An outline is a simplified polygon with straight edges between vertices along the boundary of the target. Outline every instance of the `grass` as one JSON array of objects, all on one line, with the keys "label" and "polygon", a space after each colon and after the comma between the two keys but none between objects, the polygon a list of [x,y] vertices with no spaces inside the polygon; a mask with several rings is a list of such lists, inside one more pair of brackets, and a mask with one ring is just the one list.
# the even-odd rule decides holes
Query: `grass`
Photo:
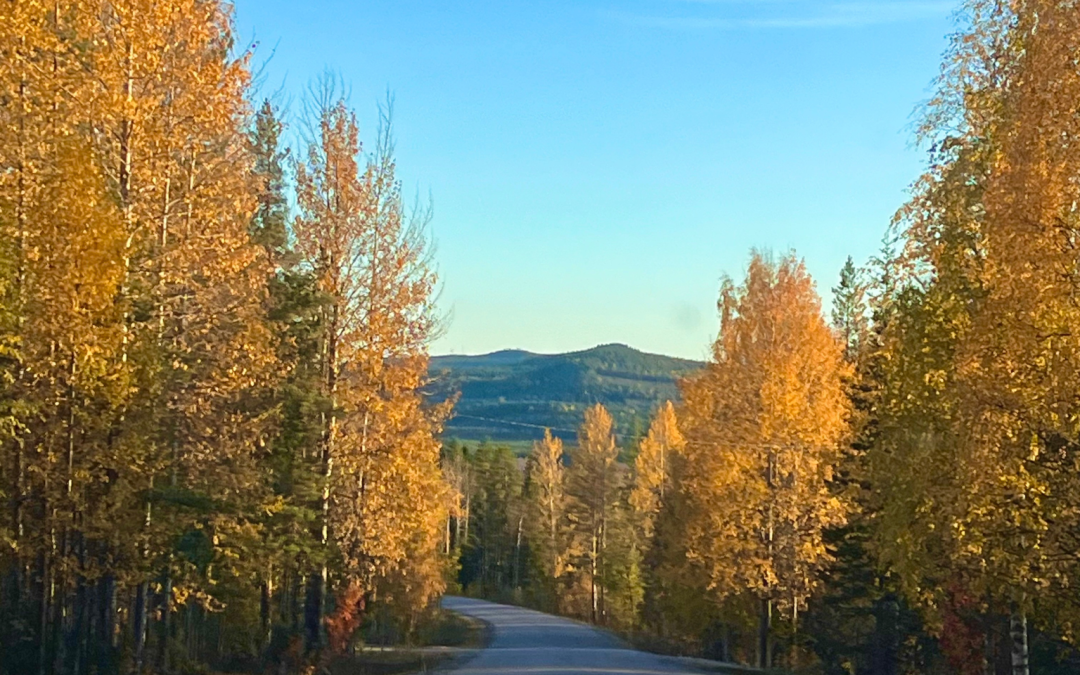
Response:
[{"label": "grass", "polygon": [[362,652],[356,655],[339,657],[329,667],[330,675],[395,675],[407,673],[427,672],[441,662],[426,656],[422,652],[403,649],[376,653]]},{"label": "grass", "polygon": [[787,671],[772,669],[763,670],[755,667],[703,658],[694,654],[697,650],[690,644],[661,638],[650,633],[619,631],[618,635],[635,649],[655,654],[679,661],[683,667],[702,673],[716,673],[720,675],[792,675]]},{"label": "grass", "polygon": [[446,610],[440,610],[439,617],[421,636],[423,644],[430,646],[455,647],[465,649],[476,649],[485,645],[487,626],[481,621]]},{"label": "grass", "polygon": [[426,673],[451,659],[467,654],[469,650],[482,648],[486,640],[486,626],[481,622],[442,609],[436,620],[421,631],[420,640],[421,644],[417,646],[371,647],[358,649],[354,654],[340,657],[329,666],[330,675],[396,675],[408,673]]}]

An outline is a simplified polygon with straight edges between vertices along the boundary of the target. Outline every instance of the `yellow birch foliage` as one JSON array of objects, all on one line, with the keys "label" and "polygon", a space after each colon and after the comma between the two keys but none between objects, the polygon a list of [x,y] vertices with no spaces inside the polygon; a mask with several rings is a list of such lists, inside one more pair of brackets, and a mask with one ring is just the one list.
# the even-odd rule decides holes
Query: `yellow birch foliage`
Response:
[{"label": "yellow birch foliage", "polygon": [[[119,511],[86,515],[87,528],[123,546],[137,541],[116,531],[116,522],[132,525],[127,534],[151,534],[124,508],[146,511],[129,498],[169,473],[199,489],[240,496],[251,476],[235,469],[255,450],[258,434],[238,408],[267,365],[254,306],[257,253],[248,243],[247,220],[251,208],[245,142],[247,72],[245,59],[232,59],[232,21],[224,5],[196,0],[166,4],[133,0],[129,2],[8,3],[4,8],[0,41],[6,57],[0,73],[4,88],[3,165],[17,167],[3,185],[5,224],[18,257],[20,295],[12,304],[30,308],[28,292],[40,295],[35,316],[25,315],[22,341],[51,349],[51,360],[82,379],[75,388],[65,376],[66,435],[80,438],[79,456],[70,465],[96,465],[98,474],[79,478],[101,483],[105,470],[116,472],[98,506]],[[39,437],[50,445],[58,422],[44,421]],[[34,387],[38,376],[26,369],[27,387]],[[100,380],[88,390],[87,377]]]},{"label": "yellow birch foliage", "polygon": [[[141,453],[130,462],[136,487],[171,484],[225,503],[244,501],[252,496],[254,460],[264,434],[262,420],[248,409],[260,388],[266,385],[274,364],[260,310],[268,268],[262,250],[250,241],[248,226],[254,207],[251,162],[245,131],[250,112],[245,96],[250,80],[245,54],[235,60],[231,16],[224,4],[193,0],[164,4],[142,0],[104,4],[96,13],[100,25],[99,90],[93,100],[94,139],[119,203],[125,229],[124,276],[116,295],[128,325],[122,362],[138,383],[121,417],[125,452]],[[209,522],[181,511],[153,521],[146,535],[164,537],[191,527],[219,544],[220,565],[234,565],[240,558],[228,542],[249,536],[247,524],[220,513]],[[152,548],[166,548],[163,540]]]},{"label": "yellow birch foliage", "polygon": [[[212,0],[73,0],[45,3],[31,0],[0,4],[0,330],[4,495],[14,506],[0,527],[6,572],[39,560],[40,583],[52,596],[39,607],[41,635],[70,629],[78,578],[96,584],[106,606],[117,598],[132,605],[95,628],[104,636],[120,635],[111,622],[124,615],[136,670],[147,664],[146,626],[152,611],[165,628],[177,601],[196,599],[209,609],[225,611],[218,627],[245,624],[257,600],[256,573],[271,574],[250,552],[266,540],[259,533],[274,489],[264,459],[274,414],[268,393],[280,380],[266,314],[271,263],[249,231],[257,191],[250,128],[248,52],[236,48],[230,5]],[[369,161],[361,158],[354,117],[328,97],[311,152],[298,174],[297,246],[324,297],[324,392],[335,408],[327,411],[324,438],[330,519],[348,588],[361,581],[360,598],[380,587],[389,602],[423,610],[444,587],[439,535],[449,499],[439,468],[439,433],[448,408],[424,403],[435,286],[424,229],[429,212],[409,213],[402,202],[388,125]],[[151,579],[162,579],[161,601],[152,598]],[[164,668],[171,646],[156,646]]]},{"label": "yellow birch foliage", "polygon": [[534,442],[528,465],[528,494],[529,510],[528,525],[530,548],[537,570],[541,577],[541,587],[546,595],[544,601],[557,604],[559,592],[558,585],[566,570],[567,545],[565,528],[566,500],[564,453],[562,440],[552,435],[549,429],[545,429],[544,440]]},{"label": "yellow birch foliage", "polygon": [[803,604],[818,582],[815,574],[829,559],[821,531],[844,522],[847,506],[830,491],[830,482],[847,429],[848,406],[843,383],[848,370],[839,341],[825,323],[816,291],[801,262],[789,254],[776,263],[755,252],[742,287],[725,282],[720,301],[722,325],[712,359],[703,372],[684,383],[684,418],[687,448],[682,486],[686,501],[685,546],[689,561],[703,571],[713,597],[724,599],[747,591],[790,610]]},{"label": "yellow birch foliage", "polygon": [[1070,139],[1078,132],[1073,103],[1080,94],[1080,71],[1075,64],[1080,20],[1071,2],[967,2],[968,25],[956,36],[922,132],[931,143],[931,170],[917,183],[914,199],[899,213],[907,243],[903,260],[912,276],[896,296],[883,341],[884,366],[881,441],[870,453],[871,475],[881,504],[878,539],[883,561],[899,573],[910,594],[932,610],[942,602],[941,586],[958,578],[995,611],[1027,612],[1037,597],[1043,621],[1075,642],[1078,616],[1066,600],[1080,575],[1076,560],[1077,499],[1080,483],[1075,479],[1080,351],[1076,338],[1080,317],[1076,309],[1076,180],[1080,157]]},{"label": "yellow birch foliage", "polygon": [[657,411],[651,423],[646,437],[641,441],[638,455],[635,461],[634,486],[629,498],[630,504],[637,513],[645,542],[653,538],[656,519],[667,497],[673,488],[671,479],[672,463],[685,447],[685,441],[678,427],[674,405],[668,400]]},{"label": "yellow birch foliage", "polygon": [[425,605],[442,590],[443,578],[438,546],[450,498],[439,464],[441,427],[447,406],[426,407],[420,390],[427,382],[427,345],[435,326],[432,302],[436,279],[428,263],[425,212],[409,215],[402,202],[395,166],[388,118],[370,162],[362,165],[357,121],[354,114],[326,88],[306,162],[296,167],[300,213],[294,225],[298,249],[312,270],[326,299],[323,330],[324,392],[334,407],[324,431],[329,536],[344,564],[343,576],[369,594],[384,580],[400,599]]},{"label": "yellow birch foliage", "polygon": [[571,570],[571,577],[577,581],[579,589],[587,593],[587,597],[578,599],[574,611],[596,622],[604,620],[604,581],[602,577],[607,563],[607,549],[609,530],[617,504],[617,495],[622,483],[622,471],[617,462],[618,450],[615,441],[612,417],[603,405],[597,404],[585,410],[584,420],[579,430],[577,451],[573,454],[567,475],[568,515],[573,538]]},{"label": "yellow birch foliage", "polygon": [[[897,213],[895,224],[904,242],[897,261],[890,261],[877,303],[880,339],[872,358],[878,366],[877,438],[865,457],[873,492],[875,547],[880,560],[900,581],[909,596],[924,608],[933,609],[946,599],[946,591],[975,572],[960,565],[952,535],[963,508],[958,497],[971,472],[963,455],[957,355],[972,328],[972,314],[984,292],[982,274],[986,254],[984,197],[999,145],[1003,104],[1001,84],[1010,80],[1017,56],[1009,6],[995,0],[973,0],[964,4],[968,25],[953,36],[938,83],[919,130],[920,140],[930,146],[929,170],[914,184],[912,200]],[[940,618],[935,611],[928,613],[932,623]]]},{"label": "yellow birch foliage", "polygon": [[361,277],[357,331],[350,337],[358,348],[349,366],[348,379],[355,385],[349,392],[349,403],[357,412],[346,424],[357,452],[344,455],[358,460],[355,472],[377,491],[365,493],[361,484],[360,500],[351,506],[358,507],[356,537],[344,549],[362,551],[381,565],[395,566],[407,559],[407,545],[415,532],[440,533],[448,491],[439,466],[440,443],[437,439],[447,412],[446,406],[431,408],[424,405],[421,389],[427,382],[428,362],[427,345],[435,328],[433,297],[436,279],[429,265],[425,232],[427,212],[407,213],[395,173],[390,119],[385,117],[376,149],[365,173],[364,190],[372,206],[361,241],[365,251],[365,267]]},{"label": "yellow birch foliage", "polygon": [[985,192],[985,253],[980,278],[985,294],[973,315],[971,331],[960,350],[957,366],[962,417],[962,491],[958,499],[964,510],[953,524],[958,556],[982,567],[984,584],[995,598],[1026,610],[1035,596],[1046,597],[1045,607],[1058,607],[1059,629],[1075,641],[1080,614],[1066,602],[1053,601],[1071,593],[1080,571],[1076,556],[1080,518],[1076,509],[1080,488],[1076,467],[1080,457],[1080,409],[1075,398],[1080,385],[1080,312],[1075,299],[1080,283],[1076,205],[1080,196],[1080,152],[1072,140],[1080,131],[1074,108],[1080,93],[1080,71],[1075,56],[1080,47],[1080,15],[1072,3],[1045,0],[1015,4],[1012,42],[1019,55],[1002,90],[1003,105],[998,144]]}]

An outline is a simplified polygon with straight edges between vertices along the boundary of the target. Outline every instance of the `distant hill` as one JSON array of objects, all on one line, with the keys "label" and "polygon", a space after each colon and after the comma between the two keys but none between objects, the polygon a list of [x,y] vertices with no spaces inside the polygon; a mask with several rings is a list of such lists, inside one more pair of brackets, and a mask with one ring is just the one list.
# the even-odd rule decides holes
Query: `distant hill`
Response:
[{"label": "distant hill", "polygon": [[613,413],[619,433],[627,437],[646,429],[650,415],[662,401],[678,399],[676,379],[702,367],[701,362],[645,353],[617,343],[574,353],[542,355],[519,350],[509,350],[476,356],[453,355],[433,357],[430,370],[435,382],[435,398],[440,401],[458,391],[461,395],[444,436],[468,440],[486,440],[517,442],[531,441],[542,436],[542,427],[548,427],[568,441],[572,441],[586,407],[600,401]]}]

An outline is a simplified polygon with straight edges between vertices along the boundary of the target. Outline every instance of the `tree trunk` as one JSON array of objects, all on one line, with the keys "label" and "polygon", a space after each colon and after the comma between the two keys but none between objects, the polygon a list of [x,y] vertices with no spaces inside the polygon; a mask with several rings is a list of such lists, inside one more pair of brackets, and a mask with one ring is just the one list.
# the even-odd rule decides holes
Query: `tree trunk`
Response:
[{"label": "tree trunk", "polygon": [[[598,554],[598,572],[601,577],[601,583],[598,584],[599,588],[599,615],[601,624],[606,624],[607,611],[606,598],[606,573],[605,569],[606,563],[606,518],[602,517],[600,529],[600,542]],[[602,508],[604,509],[603,513],[606,514],[606,502]],[[605,487],[605,501],[606,499],[606,485]]]},{"label": "tree trunk", "polygon": [[722,627],[721,660],[725,662],[731,662],[733,657],[732,642],[732,629],[730,623],[725,622]]},{"label": "tree trunk", "polygon": [[46,553],[42,550],[38,558],[38,579],[39,583],[38,594],[38,638],[39,642],[38,667],[39,675],[45,675],[48,668],[49,618],[51,581],[50,566]]},{"label": "tree trunk", "polygon": [[520,516],[517,526],[516,533],[514,556],[513,586],[516,590],[520,585],[520,553],[522,541],[522,533],[524,516]]},{"label": "tree trunk", "polygon": [[[767,597],[762,599],[761,610],[759,621],[758,650],[758,665],[762,668],[772,667],[771,645],[770,636],[772,620],[772,599]],[[767,510],[765,538],[767,547],[768,562],[773,563],[774,545],[774,516],[775,482],[774,478],[776,461],[775,450],[770,449],[767,457],[766,482],[769,492],[769,499]]]},{"label": "tree trunk", "polygon": [[291,573],[291,590],[289,596],[289,600],[290,604],[288,608],[290,623],[292,630],[294,634],[299,634],[303,623],[303,614],[304,604],[300,601],[304,591],[302,568],[298,565]]},{"label": "tree trunk", "polygon": [[[23,538],[24,532],[23,524],[24,478],[24,457],[21,439],[15,439],[14,476],[14,491],[11,501],[12,532],[15,543],[17,547]],[[24,581],[22,577],[23,559],[19,556],[14,560],[10,571],[15,614],[19,615],[23,595]]]},{"label": "tree trunk", "polygon": [[897,675],[897,659],[896,655],[897,635],[899,620],[899,606],[895,599],[887,596],[875,602],[873,609],[873,614],[875,621],[870,654],[870,672],[874,675]]},{"label": "tree trunk", "polygon": [[[65,640],[67,617],[67,589],[66,574],[62,570],[62,564],[53,566],[61,569],[53,572],[53,581],[51,585],[52,604],[51,631],[49,642],[52,652],[52,665],[51,672],[55,674],[63,672],[66,657]],[[62,542],[60,547],[61,557],[66,544]]]},{"label": "tree trunk", "polygon": [[768,668],[772,665],[771,642],[770,638],[772,619],[772,603],[771,599],[763,599],[761,602],[761,611],[759,619],[758,644],[758,667],[763,668]]},{"label": "tree trunk", "polygon": [[988,612],[983,616],[984,636],[983,642],[984,654],[983,675],[996,675],[996,669],[995,656],[996,652],[995,645],[996,639],[994,621],[995,616],[992,612]]},{"label": "tree trunk", "polygon": [[327,575],[327,566],[323,564],[320,570],[309,577],[305,610],[305,628],[308,652],[320,649],[322,642],[322,618],[324,613]]},{"label": "tree trunk", "polygon": [[459,542],[459,548],[463,548],[469,542],[469,528],[471,516],[471,491],[466,495],[464,519],[463,521],[464,525],[464,530],[462,538]]},{"label": "tree trunk", "polygon": [[95,662],[99,673],[115,672],[116,624],[117,604],[115,575],[108,572],[98,581],[98,600],[97,605],[99,612],[97,620],[98,635],[95,640]]},{"label": "tree trunk", "polygon": [[[134,671],[137,675],[142,672],[145,659],[145,651],[147,632],[149,601],[149,581],[144,579],[137,585],[133,608],[132,619],[134,662]],[[149,530],[152,523],[152,506],[148,497],[145,507],[144,531],[149,535]],[[143,559],[149,558],[148,545],[144,543],[142,554]],[[153,478],[150,482],[150,488],[153,489]]]},{"label": "tree trunk", "polygon": [[594,624],[597,623],[598,617],[597,567],[598,539],[597,534],[594,528],[592,539],[592,553],[590,559],[590,583],[591,605],[591,619]]},{"label": "tree trunk", "polygon": [[450,556],[452,545],[452,522],[453,518],[452,514],[448,511],[445,521],[444,528],[444,539],[443,554],[448,557]]},{"label": "tree trunk", "polygon": [[132,614],[133,647],[134,653],[134,673],[138,675],[142,672],[145,656],[145,649],[147,625],[149,582],[143,581],[137,585]]},{"label": "tree trunk", "polygon": [[464,516],[467,511],[460,513],[454,519],[454,534],[453,545],[456,550],[460,551],[463,545],[462,538],[462,521]]},{"label": "tree trunk", "polygon": [[[18,89],[19,110],[18,121],[16,173],[16,253],[15,294],[13,306],[16,314],[16,333],[22,336],[24,325],[23,298],[27,277],[26,256],[27,240],[29,236],[27,218],[27,173],[26,128],[29,112],[27,91],[29,78],[26,39],[22,34],[19,47],[15,53],[18,61],[21,65]],[[22,437],[13,438],[14,445],[14,465],[13,469],[14,491],[11,497],[12,536],[17,550],[22,550],[20,546],[24,537],[24,506],[26,486],[26,467],[27,459]],[[30,610],[32,582],[28,561],[18,554],[13,561],[11,575],[14,615],[22,617],[24,611]],[[18,371],[17,382],[22,383],[27,378],[26,365],[22,364]]]},{"label": "tree trunk", "polygon": [[72,654],[72,675],[80,675],[84,672],[87,661],[87,640],[89,629],[89,623],[90,611],[89,607],[90,595],[84,572],[86,568],[86,545],[84,536],[80,534],[77,547],[80,571],[76,582],[74,623],[70,642]]},{"label": "tree trunk", "polygon": [[170,568],[166,568],[160,603],[161,617],[159,624],[159,635],[157,648],[156,669],[159,673],[168,673],[170,667],[168,658],[169,644],[171,638],[173,610],[172,602],[173,588],[173,580]]},{"label": "tree trunk", "polygon": [[1012,675],[1029,675],[1029,666],[1028,643],[1026,614],[1021,611],[1014,611],[1010,617],[1010,634],[1012,646]]},{"label": "tree trunk", "polygon": [[261,628],[260,651],[264,653],[269,646],[271,641],[272,619],[272,609],[273,587],[272,575],[273,571],[271,566],[267,573],[267,577],[263,581],[260,587],[260,608]]},{"label": "tree trunk", "polygon": [[318,571],[309,577],[305,616],[307,647],[309,653],[322,647],[323,617],[325,612],[328,570],[326,562],[329,546],[329,517],[337,426],[336,411],[336,388],[338,372],[338,306],[331,305],[322,362],[324,391],[327,397],[330,409],[329,415],[322,413],[322,488],[320,508],[321,516],[320,542],[323,553],[323,560]]},{"label": "tree trunk", "polygon": [[76,363],[74,351],[69,356],[67,391],[67,414],[65,422],[66,429],[64,505],[68,511],[70,519],[62,524],[58,553],[61,564],[54,587],[55,596],[53,624],[54,673],[60,673],[65,670],[70,649],[72,622],[72,608],[69,603],[71,599],[69,591],[71,580],[70,571],[70,561],[73,550],[73,532],[75,528],[78,510],[74,500],[74,463],[76,436],[75,391]]},{"label": "tree trunk", "polygon": [[799,651],[800,647],[799,642],[798,626],[799,614],[799,603],[798,598],[794,592],[792,595],[793,604],[792,609],[792,629],[791,644],[790,669],[797,672],[800,666],[799,661]]},{"label": "tree trunk", "polygon": [[193,601],[190,597],[184,606],[184,626],[183,630],[184,638],[185,655],[188,660],[195,660],[195,613]]}]

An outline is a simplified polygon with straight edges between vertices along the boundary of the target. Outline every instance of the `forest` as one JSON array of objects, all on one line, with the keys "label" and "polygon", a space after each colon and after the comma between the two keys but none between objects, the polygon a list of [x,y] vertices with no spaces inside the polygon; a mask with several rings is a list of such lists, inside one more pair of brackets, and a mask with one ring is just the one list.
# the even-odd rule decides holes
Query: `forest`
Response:
[{"label": "forest", "polygon": [[424,206],[406,207],[396,173],[389,109],[372,144],[362,149],[356,117],[330,79],[312,86],[300,147],[285,149],[280,114],[270,102],[253,103],[252,52],[237,46],[229,5],[210,0],[40,3],[18,1],[0,8],[0,494],[5,505],[0,534],[0,671],[7,673],[193,672],[207,668],[250,670],[270,664],[294,672],[313,670],[349,642],[362,621],[384,634],[413,632],[445,585],[439,538],[450,497],[439,468],[439,432],[449,407],[424,403],[428,342],[438,326]]},{"label": "forest", "polygon": [[752,251],[744,279],[725,279],[719,293],[720,329],[708,363],[680,380],[678,400],[658,405],[646,432],[618,429],[602,400],[586,410],[577,430],[549,429],[524,461],[500,445],[441,442],[456,399],[430,397],[429,347],[441,328],[428,205],[405,200],[397,173],[391,106],[383,106],[376,135],[362,145],[358,118],[332,76],[313,84],[291,131],[281,107],[259,95],[253,49],[238,45],[230,5],[218,0],[20,0],[0,4],[0,644],[0,673],[326,673],[335,657],[363,644],[413,641],[449,592],[496,599],[579,618],[618,632],[640,648],[822,675],[1077,673],[1080,668],[1080,199],[1080,9],[1065,0],[966,0],[916,134],[927,160],[873,259],[841,269],[828,319],[816,284],[795,252]]}]

